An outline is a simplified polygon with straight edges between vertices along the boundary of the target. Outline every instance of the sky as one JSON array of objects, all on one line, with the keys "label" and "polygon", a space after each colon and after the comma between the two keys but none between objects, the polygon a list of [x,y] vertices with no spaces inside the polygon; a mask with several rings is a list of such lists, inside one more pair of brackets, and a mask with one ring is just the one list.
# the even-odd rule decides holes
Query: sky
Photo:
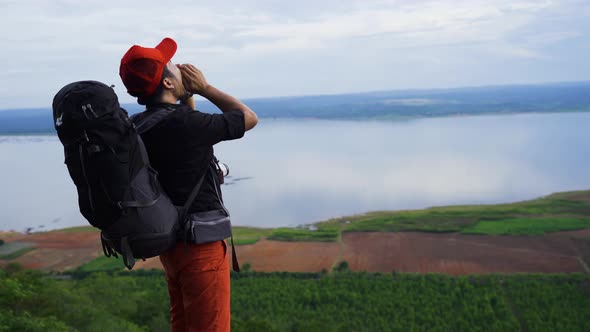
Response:
[{"label": "sky", "polygon": [[185,1],[35,0],[0,0],[0,62],[5,64],[0,73],[0,109],[39,107],[50,107],[53,96],[63,86],[74,81],[91,79],[114,85],[122,103],[135,102],[127,93],[118,75],[120,59],[133,44],[154,48],[164,37],[171,37],[178,42],[178,51],[172,60],[176,63],[191,63],[201,69],[211,84],[239,98],[332,94],[383,90],[537,83],[590,80],[590,0],[448,0],[426,1],[313,0],[283,1],[260,0],[248,1]]}]

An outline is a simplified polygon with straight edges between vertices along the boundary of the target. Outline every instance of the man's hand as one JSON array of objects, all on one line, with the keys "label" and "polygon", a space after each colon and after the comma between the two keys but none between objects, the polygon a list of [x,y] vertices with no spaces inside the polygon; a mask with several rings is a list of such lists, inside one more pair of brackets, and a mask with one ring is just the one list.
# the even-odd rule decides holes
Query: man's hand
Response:
[{"label": "man's hand", "polygon": [[183,83],[185,90],[191,93],[195,93],[200,95],[207,99],[219,108],[222,112],[239,111],[244,114],[245,128],[246,131],[251,129],[257,124],[258,119],[255,113],[247,106],[237,99],[219,90],[213,86],[208,84],[203,74],[194,66],[190,64],[183,64],[181,65],[177,65],[181,72]]},{"label": "man's hand", "polygon": [[177,66],[181,71],[183,83],[185,90],[191,93],[195,93],[201,95],[207,89],[209,85],[201,71],[194,66],[190,64],[182,64]]}]

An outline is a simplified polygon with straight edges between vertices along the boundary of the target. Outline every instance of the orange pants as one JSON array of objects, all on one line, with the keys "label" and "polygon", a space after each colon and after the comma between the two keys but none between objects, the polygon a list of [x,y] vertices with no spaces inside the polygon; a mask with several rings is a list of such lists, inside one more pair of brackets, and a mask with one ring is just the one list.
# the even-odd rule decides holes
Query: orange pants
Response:
[{"label": "orange pants", "polygon": [[201,244],[188,244],[180,243],[173,249],[159,256],[165,270],[170,300],[171,332],[214,331],[230,331],[230,279],[227,244],[224,240],[211,243]]}]

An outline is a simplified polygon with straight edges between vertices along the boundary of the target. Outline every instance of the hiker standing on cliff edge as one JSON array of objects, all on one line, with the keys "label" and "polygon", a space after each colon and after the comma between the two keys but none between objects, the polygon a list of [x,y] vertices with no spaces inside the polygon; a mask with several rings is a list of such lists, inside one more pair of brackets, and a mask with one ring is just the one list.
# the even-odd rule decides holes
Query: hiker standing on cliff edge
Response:
[{"label": "hiker standing on cliff edge", "polygon": [[[201,71],[191,64],[174,64],[170,61],[177,49],[176,41],[166,37],[154,49],[133,45],[122,58],[119,74],[130,95],[138,98],[138,103],[146,106],[146,110],[140,116],[156,109],[166,109],[170,114],[142,135],[152,166],[159,174],[160,183],[175,205],[182,206],[187,200],[195,184],[208,169],[213,157],[213,145],[222,141],[240,138],[257,124],[257,116],[250,108],[235,98],[221,91],[208,83]],[[175,332],[184,331],[230,331],[230,280],[227,243],[222,240],[203,244],[196,244],[179,242],[176,247],[160,256],[166,275],[170,300],[171,331]],[[187,213],[215,210],[221,208],[215,191],[220,191],[220,185],[211,177],[205,175],[203,185]],[[198,94],[209,100],[221,110],[221,114],[202,113],[196,110],[192,94]]]}]

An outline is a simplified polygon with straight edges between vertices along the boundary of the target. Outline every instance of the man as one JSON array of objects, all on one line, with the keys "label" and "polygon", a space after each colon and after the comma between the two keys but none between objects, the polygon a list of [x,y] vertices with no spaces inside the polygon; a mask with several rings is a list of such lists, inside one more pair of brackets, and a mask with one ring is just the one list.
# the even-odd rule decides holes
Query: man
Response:
[{"label": "man", "polygon": [[[185,202],[199,179],[209,169],[213,156],[213,145],[222,141],[240,138],[257,124],[257,116],[250,108],[235,98],[219,90],[207,82],[202,73],[192,64],[175,65],[170,61],[177,49],[176,41],[166,37],[154,48],[147,48],[136,45],[132,46],[122,58],[120,68],[120,76],[130,95],[138,98],[138,102],[146,106],[145,113],[165,109],[169,114],[155,126],[142,135],[153,168],[158,171],[161,184],[175,205],[182,206]],[[181,242],[174,248],[159,257],[165,269],[170,299],[171,331],[230,331],[230,285],[227,243],[223,241],[203,244],[185,244]],[[220,189],[211,176],[206,176],[203,184],[188,213],[213,210],[221,208],[215,191]],[[221,109],[222,114],[208,114],[195,111],[192,94],[200,94]]]}]

